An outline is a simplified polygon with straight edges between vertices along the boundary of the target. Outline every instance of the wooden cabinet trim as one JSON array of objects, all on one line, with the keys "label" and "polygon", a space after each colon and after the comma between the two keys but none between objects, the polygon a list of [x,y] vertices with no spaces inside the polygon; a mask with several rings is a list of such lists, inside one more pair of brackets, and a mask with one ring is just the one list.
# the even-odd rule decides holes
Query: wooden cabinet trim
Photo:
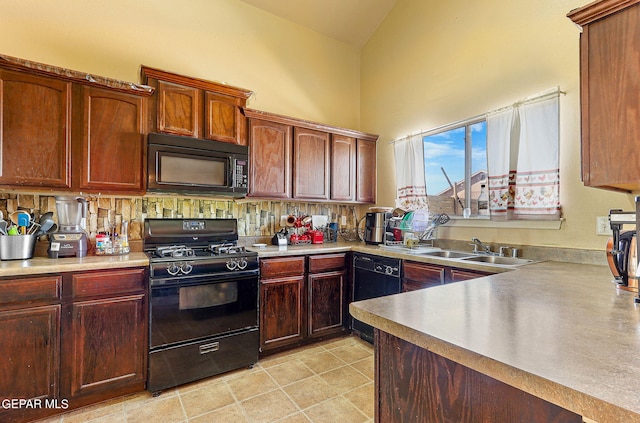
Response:
[{"label": "wooden cabinet trim", "polygon": [[604,0],[593,2],[583,7],[571,11],[567,15],[572,21],[578,25],[583,26],[632,6],[636,4],[640,3],[640,0]]},{"label": "wooden cabinet trim", "polygon": [[260,260],[260,271],[261,279],[268,279],[292,276],[302,276],[305,272],[305,256],[295,256],[289,257],[271,258]]},{"label": "wooden cabinet trim", "polygon": [[249,118],[260,119],[292,126],[336,134],[376,142],[380,136],[371,134],[350,129],[327,125],[277,114],[253,109],[245,108],[244,111],[245,115]]},{"label": "wooden cabinet trim", "polygon": [[309,255],[309,273],[311,274],[334,271],[342,270],[346,267],[345,263],[346,255],[345,253],[337,253],[333,254]]},{"label": "wooden cabinet trim", "polygon": [[58,275],[51,276],[20,278],[0,280],[0,306],[11,304],[27,304],[39,301],[53,301],[61,299],[62,289],[62,276]]},{"label": "wooden cabinet trim", "polygon": [[141,68],[141,77],[144,82],[149,78],[153,78],[199,89],[218,93],[245,100],[242,104],[243,108],[247,100],[254,92],[246,89],[194,77],[181,75],[174,73],[152,68],[144,65]]},{"label": "wooden cabinet trim", "polygon": [[101,76],[88,74],[87,73],[18,58],[5,55],[0,55],[0,67],[34,75],[38,75],[78,84],[87,85],[105,88],[111,90],[145,96],[151,96],[155,90],[152,87],[140,84],[118,80]]},{"label": "wooden cabinet trim", "polygon": [[146,287],[146,268],[132,268],[134,269],[105,270],[81,273],[76,273],[71,275],[71,296],[74,298],[86,298],[98,296],[110,296],[141,291],[145,291]]}]

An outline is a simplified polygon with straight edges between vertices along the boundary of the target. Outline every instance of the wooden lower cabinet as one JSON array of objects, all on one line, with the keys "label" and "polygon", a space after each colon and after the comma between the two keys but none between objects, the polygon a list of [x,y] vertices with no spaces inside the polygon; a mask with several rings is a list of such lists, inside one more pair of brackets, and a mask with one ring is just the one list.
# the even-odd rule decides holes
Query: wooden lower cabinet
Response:
[{"label": "wooden lower cabinet", "polygon": [[304,339],[306,335],[306,320],[304,310],[304,292],[305,280],[304,275],[289,277],[261,280],[260,303],[261,307],[260,316],[260,329],[261,347],[263,351],[287,345],[295,344]]},{"label": "wooden lower cabinet", "polygon": [[309,337],[314,338],[331,334],[342,333],[345,329],[346,291],[346,274],[345,265],[346,253],[319,255],[309,257],[308,293],[309,297],[308,306]]},{"label": "wooden lower cabinet", "polygon": [[[51,404],[60,397],[60,349],[61,327],[60,323],[62,295],[62,275],[46,275],[37,277],[4,278],[0,282],[0,400],[0,422],[21,422],[35,420],[56,412],[45,408],[45,403]],[[27,400],[32,406],[13,404],[11,400]]]},{"label": "wooden lower cabinet", "polygon": [[32,277],[8,278],[0,280],[0,393],[0,401],[31,400],[27,405],[0,407],[0,422],[28,422],[129,393],[143,390],[146,378],[147,342],[147,303],[146,290],[147,268],[128,268]]},{"label": "wooden lower cabinet", "polygon": [[408,261],[403,261],[402,291],[406,292],[419,289],[423,289],[439,285],[472,279],[492,274],[493,273],[466,269],[455,268],[447,266]]},{"label": "wooden lower cabinet", "polygon": [[267,351],[289,345],[294,345],[306,338],[306,308],[304,291],[305,285],[305,256],[264,259],[260,261],[261,280],[260,285],[260,341],[261,351]]},{"label": "wooden lower cabinet", "polygon": [[346,295],[346,274],[345,265],[346,253],[308,256],[283,257],[262,259],[260,263],[261,274],[260,293],[260,340],[261,352],[274,352],[311,342],[322,337],[338,334],[345,331]]},{"label": "wooden lower cabinet", "polygon": [[394,336],[376,329],[375,334],[375,383],[376,387],[375,410],[375,421],[389,423],[409,422],[414,423],[465,422],[536,422],[581,423],[583,419],[579,415],[532,395]]},{"label": "wooden lower cabinet", "polygon": [[407,261],[403,261],[402,292],[406,292],[444,284],[445,282],[445,268],[446,267],[422,263]]},{"label": "wooden lower cabinet", "polygon": [[69,400],[83,403],[82,398],[87,398],[91,402],[144,389],[146,377],[147,347],[147,303],[145,282],[146,268],[135,268],[82,273],[70,275],[71,301],[64,305],[64,326],[66,335],[63,342],[62,378],[61,391]]}]

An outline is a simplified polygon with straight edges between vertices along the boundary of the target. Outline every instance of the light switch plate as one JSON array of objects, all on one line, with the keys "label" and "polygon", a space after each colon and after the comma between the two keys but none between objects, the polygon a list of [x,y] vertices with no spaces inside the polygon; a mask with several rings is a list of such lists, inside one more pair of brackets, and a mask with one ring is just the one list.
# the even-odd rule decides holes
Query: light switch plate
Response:
[{"label": "light switch plate", "polygon": [[607,216],[598,216],[596,219],[596,235],[607,236],[612,236],[612,229],[611,231],[609,220]]}]

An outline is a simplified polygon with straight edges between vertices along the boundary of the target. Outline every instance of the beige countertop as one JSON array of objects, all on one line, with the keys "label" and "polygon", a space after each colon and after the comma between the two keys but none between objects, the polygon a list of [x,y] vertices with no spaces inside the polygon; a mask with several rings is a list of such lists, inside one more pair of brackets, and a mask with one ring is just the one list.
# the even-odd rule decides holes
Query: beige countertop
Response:
[{"label": "beige countertop", "polygon": [[84,271],[117,268],[148,266],[149,262],[147,256],[141,252],[133,252],[126,255],[118,255],[108,256],[104,255],[96,256],[91,255],[79,258],[66,258],[52,259],[45,257],[36,257],[26,260],[18,260],[0,261],[0,277],[23,276],[50,273],[56,273],[78,271]]},{"label": "beige countertop", "polygon": [[640,421],[640,307],[634,303],[634,294],[616,288],[611,282],[611,274],[606,266],[551,262],[543,262],[523,266],[516,270],[462,282],[396,295],[352,303],[349,310],[354,317],[377,328],[572,411],[601,423]]}]

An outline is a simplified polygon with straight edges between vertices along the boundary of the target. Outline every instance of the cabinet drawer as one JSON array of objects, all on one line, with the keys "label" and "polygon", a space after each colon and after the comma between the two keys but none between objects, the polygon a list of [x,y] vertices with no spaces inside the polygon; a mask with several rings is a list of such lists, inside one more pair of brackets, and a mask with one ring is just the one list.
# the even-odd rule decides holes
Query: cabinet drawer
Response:
[{"label": "cabinet drawer", "polygon": [[403,277],[404,279],[418,282],[435,282],[444,283],[444,278],[445,268],[441,266],[430,265],[421,263],[409,262],[404,262],[403,267],[404,272]]},{"label": "cabinet drawer", "polygon": [[323,255],[309,256],[309,273],[318,273],[331,271],[342,270],[345,266],[345,260],[346,254],[342,253],[337,254],[329,254]]},{"label": "cabinet drawer", "polygon": [[33,278],[11,279],[0,281],[0,306],[14,303],[56,300],[61,298],[61,288],[62,278],[59,274],[54,276],[49,276]]},{"label": "cabinet drawer", "polygon": [[303,275],[305,271],[305,256],[297,256],[295,257],[289,257],[266,259],[260,261],[260,275],[262,279],[269,278],[290,276]]},{"label": "cabinet drawer", "polygon": [[123,269],[72,274],[72,295],[74,298],[83,297],[88,297],[104,295],[111,295],[145,290],[145,279],[144,277],[146,268],[135,268],[131,269]]}]

